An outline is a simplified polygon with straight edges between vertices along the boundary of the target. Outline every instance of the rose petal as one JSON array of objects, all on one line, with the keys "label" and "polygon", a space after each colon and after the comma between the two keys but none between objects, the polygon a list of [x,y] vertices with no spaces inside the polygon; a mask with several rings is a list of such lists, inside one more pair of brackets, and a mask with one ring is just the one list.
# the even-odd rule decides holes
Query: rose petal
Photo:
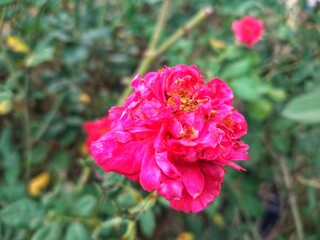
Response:
[{"label": "rose petal", "polygon": [[193,197],[189,195],[187,191],[184,191],[180,200],[174,200],[170,201],[170,203],[171,207],[177,210],[182,211],[186,213],[190,213],[190,212],[194,213],[198,212],[202,210],[209,204],[219,195],[221,187],[221,185],[223,181],[223,175],[224,171],[222,167],[218,165],[214,165],[215,168],[217,168],[218,175],[214,176],[212,176],[208,174],[204,174],[204,177],[205,187],[202,192],[197,198],[193,198]]},{"label": "rose petal", "polygon": [[193,199],[197,198],[202,192],[204,188],[204,177],[202,173],[199,165],[197,162],[193,163],[186,163],[186,162],[182,164],[178,164],[178,169],[181,175],[181,178],[184,185],[189,195],[190,194],[191,195]]},{"label": "rose petal", "polygon": [[184,187],[181,181],[177,180],[173,180],[165,177],[162,179],[162,183],[160,185],[158,191],[157,189],[158,194],[162,196],[168,200],[168,201],[175,200],[180,200],[182,195],[182,192]]},{"label": "rose petal", "polygon": [[168,154],[167,152],[163,152],[161,153],[156,153],[155,157],[157,164],[164,174],[171,178],[172,179],[180,177],[180,174],[176,167],[175,167],[173,163],[172,164],[168,158]]},{"label": "rose petal", "polygon": [[141,147],[141,148],[138,153],[143,160],[141,168],[140,176],[139,180],[142,187],[146,190],[151,192],[152,191],[157,190],[161,182],[161,171],[157,164],[155,159],[155,155],[153,147],[150,145],[146,145],[148,146]]}]

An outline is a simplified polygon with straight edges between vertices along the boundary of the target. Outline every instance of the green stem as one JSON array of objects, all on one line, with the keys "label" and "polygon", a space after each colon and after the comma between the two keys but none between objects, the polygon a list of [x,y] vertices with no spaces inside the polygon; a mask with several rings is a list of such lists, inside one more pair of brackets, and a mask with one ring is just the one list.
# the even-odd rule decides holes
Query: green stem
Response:
[{"label": "green stem", "polygon": [[24,139],[25,139],[24,143],[26,166],[27,172],[26,170],[27,178],[28,182],[30,178],[31,160],[32,156],[31,149],[31,142],[30,125],[30,121],[28,105],[29,82],[30,73],[28,70],[27,72],[24,85],[21,89],[23,93],[23,109],[22,113],[23,115],[24,135]]},{"label": "green stem", "polygon": [[238,46],[237,44],[233,44],[232,46],[227,48],[223,53],[218,56],[219,57],[214,60],[217,62],[221,62],[227,58],[228,56],[236,50]]},{"label": "green stem", "polygon": [[39,141],[44,134],[46,132],[54,118],[57,112],[61,106],[65,97],[65,94],[61,94],[57,99],[53,105],[52,109],[51,110],[48,114],[44,122],[39,128],[35,135],[34,140],[33,138],[32,144],[34,144]]},{"label": "green stem", "polygon": [[293,181],[288,167],[286,163],[286,158],[283,156],[278,156],[278,155],[265,140],[265,145],[272,158],[276,161],[280,163],[280,168],[282,172],[283,177],[285,186],[287,189],[289,196],[289,202],[294,222],[298,240],[303,240],[304,238],[304,234],[303,225],[300,214],[298,209],[297,198],[297,197],[293,190]]},{"label": "green stem", "polygon": [[239,192],[239,187],[228,179],[226,179],[225,182],[228,186],[230,190],[235,197],[240,206],[240,209],[239,211],[243,214],[244,220],[245,223],[248,224],[249,227],[251,231],[253,238],[253,239],[260,240],[262,239],[260,235],[259,234],[258,230],[253,223],[250,218],[245,212],[241,210],[245,208],[244,205],[242,195],[240,191]]},{"label": "green stem", "polygon": [[89,167],[85,166],[84,166],[81,174],[79,178],[79,179],[76,189],[80,192],[83,188],[83,187],[88,180],[91,172],[91,169]]},{"label": "green stem", "polygon": [[320,189],[320,178],[316,179],[307,179],[301,175],[300,174],[297,178],[297,179],[299,182],[300,183],[307,186],[315,188]]},{"label": "green stem", "polygon": [[[144,75],[148,70],[155,60],[163,54],[174,44],[183,36],[189,32],[206,18],[212,14],[213,12],[212,8],[206,8],[201,10],[183,26],[181,27],[166,40],[157,50],[151,51],[148,49],[147,53],[144,59],[140,63],[132,78],[138,74]],[[118,104],[119,105],[123,104],[128,95],[132,92],[132,89],[129,81],[125,81],[127,85],[123,93],[119,99]],[[150,46],[154,46],[151,43]],[[160,17],[157,19],[161,19]]]},{"label": "green stem", "polygon": [[102,222],[99,219],[95,218],[86,218],[63,215],[52,211],[49,211],[47,217],[50,220],[54,220],[66,222],[80,222],[87,225],[95,228],[100,226]]},{"label": "green stem", "polygon": [[289,197],[289,201],[291,208],[292,213],[295,224],[298,239],[300,240],[304,240],[304,235],[303,226],[298,208],[296,195],[294,194],[293,189],[293,184],[291,176],[288,168],[286,163],[286,159],[284,157],[280,156],[278,159],[280,163],[280,165],[283,175],[285,185],[288,191]]},{"label": "green stem", "polygon": [[0,34],[2,34],[2,31],[4,19],[6,14],[6,9],[8,8],[4,7],[3,8],[0,14],[1,14],[0,17]]},{"label": "green stem", "polygon": [[153,57],[154,59],[158,57],[168,50],[169,48],[183,36],[185,35],[202,22],[202,21],[213,13],[213,9],[208,7],[199,11],[198,13],[183,26],[178,29],[166,42],[161,45],[159,49],[155,52]]},{"label": "green stem", "polygon": [[11,60],[8,54],[2,41],[0,39],[0,49],[4,58],[4,61],[7,66],[10,77],[10,78],[15,85],[16,83],[17,75],[15,70],[14,65]]},{"label": "green stem", "polygon": [[170,0],[164,0],[163,4],[157,18],[155,30],[153,34],[152,38],[148,47],[148,51],[151,51],[155,49],[157,44],[158,44],[161,34],[166,24],[167,18],[169,12],[170,6]]},{"label": "green stem", "polygon": [[74,0],[74,7],[75,7],[74,11],[74,15],[75,29],[77,31],[79,31],[79,27],[80,11],[80,5],[79,0]]},{"label": "green stem", "polygon": [[162,5],[161,9],[158,15],[156,24],[155,29],[152,36],[144,57],[140,62],[135,72],[130,78],[125,81],[126,86],[127,85],[118,101],[118,105],[121,105],[130,94],[132,91],[132,89],[130,85],[130,81],[138,74],[144,75],[153,61],[151,52],[152,53],[153,52],[160,38],[162,32],[165,27],[168,13],[169,13],[170,1],[171,0],[165,0]]},{"label": "green stem", "polygon": [[129,220],[126,232],[124,234],[122,237],[123,239],[128,240],[134,240],[138,238],[136,238],[137,232],[137,225],[135,221],[131,220]]}]

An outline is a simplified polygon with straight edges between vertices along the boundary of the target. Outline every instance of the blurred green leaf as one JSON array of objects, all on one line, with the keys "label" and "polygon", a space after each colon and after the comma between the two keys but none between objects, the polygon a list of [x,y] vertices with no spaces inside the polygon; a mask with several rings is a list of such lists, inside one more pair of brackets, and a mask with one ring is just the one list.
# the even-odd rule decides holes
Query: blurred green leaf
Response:
[{"label": "blurred green leaf", "polygon": [[8,99],[11,99],[13,96],[12,92],[9,90],[4,89],[0,88],[0,102]]},{"label": "blurred green leaf", "polygon": [[69,128],[67,128],[69,129],[64,132],[63,133],[59,140],[59,144],[63,146],[67,146],[71,144],[72,142],[76,141],[76,140],[79,135],[77,131],[73,129]]},{"label": "blurred green leaf", "polygon": [[109,233],[112,229],[113,227],[118,226],[123,222],[123,219],[120,217],[115,217],[103,222],[100,226],[100,232],[105,233],[103,234]]},{"label": "blurred green leaf", "polygon": [[20,199],[5,206],[4,207],[0,212],[0,218],[6,225],[14,227],[27,227],[32,228],[38,225],[41,221],[44,214],[44,211],[39,204],[32,200],[27,198],[23,198],[25,199]]},{"label": "blurred green leaf", "polygon": [[141,215],[140,224],[141,231],[142,231],[144,235],[150,238],[152,236],[156,226],[155,216],[152,210],[153,209],[148,209]]},{"label": "blurred green leaf", "polygon": [[52,60],[54,55],[54,51],[55,51],[54,47],[46,46],[48,47],[42,47],[37,49],[33,52],[31,54],[26,60],[26,66],[29,67],[34,67],[44,62]]},{"label": "blurred green leaf", "polygon": [[16,2],[16,0],[1,0],[0,2],[0,6],[2,6],[10,4]]},{"label": "blurred green leaf", "polygon": [[81,41],[85,44],[94,44],[94,40],[95,41],[99,39],[105,39],[109,37],[110,33],[110,32],[109,28],[105,27],[100,28],[90,29],[85,33],[87,34],[83,34],[82,37]]},{"label": "blurred green leaf", "polygon": [[134,187],[132,191],[121,192],[123,193],[119,194],[118,193],[117,200],[117,204],[119,207],[124,209],[127,208],[134,206],[137,202],[137,200],[135,196],[134,195],[135,191]]},{"label": "blurred green leaf", "polygon": [[259,82],[258,82],[254,79],[250,77],[242,77],[244,78],[239,78],[233,79],[233,80],[230,84],[236,96],[243,100],[252,101],[256,100],[258,99],[260,95],[258,89],[259,91]]},{"label": "blurred green leaf", "polygon": [[58,172],[62,172],[67,170],[69,168],[70,164],[70,154],[66,151],[58,151],[52,155],[50,163],[50,167],[51,167]]},{"label": "blurred green leaf", "polygon": [[271,87],[269,87],[268,92],[268,96],[269,94],[270,98],[276,101],[282,101],[286,99],[286,92],[282,89]]},{"label": "blurred green leaf", "polygon": [[60,240],[61,238],[61,228],[62,228],[60,224],[56,222],[46,225],[43,226],[36,231],[32,236],[31,240]]},{"label": "blurred green leaf", "polygon": [[238,60],[227,65],[226,66],[223,70],[222,74],[221,75],[222,79],[232,79],[241,77],[248,74],[253,67],[250,58],[243,58],[245,59]]},{"label": "blurred green leaf", "polygon": [[263,120],[271,113],[273,106],[271,102],[265,99],[261,98],[260,98],[253,102],[250,102],[249,109],[249,113],[252,118],[258,121],[262,121]]},{"label": "blurred green leaf", "polygon": [[90,195],[84,195],[75,202],[73,207],[74,209],[74,214],[76,214],[78,216],[87,217],[91,215],[97,202],[97,200],[94,196]]},{"label": "blurred green leaf", "polygon": [[83,224],[79,223],[71,223],[68,227],[66,233],[65,240],[89,240],[91,239],[89,233],[87,229]]},{"label": "blurred green leaf", "polygon": [[6,181],[9,185],[11,185],[17,180],[20,170],[19,156],[18,152],[14,149],[11,142],[12,136],[12,129],[11,125],[8,125],[2,132],[0,136],[0,159],[3,159],[2,163],[5,170],[4,172],[4,176]]},{"label": "blurred green leaf", "polygon": [[164,198],[160,196],[159,196],[157,201],[160,202],[158,203],[167,208],[170,208],[170,203]]},{"label": "blurred green leaf", "polygon": [[32,163],[37,164],[41,163],[45,158],[48,154],[50,149],[49,144],[45,142],[41,142],[35,146],[32,151],[32,157],[33,155],[32,162]]},{"label": "blurred green leaf", "polygon": [[313,124],[320,123],[320,94],[319,92],[315,92],[313,93],[309,93],[301,95],[290,100],[285,106],[282,112],[282,115],[287,118],[293,120],[308,124]]},{"label": "blurred green leaf", "polygon": [[286,136],[282,136],[277,134],[273,134],[271,137],[274,148],[278,151],[282,153],[287,153],[289,151],[290,147],[291,139]]},{"label": "blurred green leaf", "polygon": [[242,210],[246,213],[253,217],[260,218],[262,217],[263,211],[261,200],[256,197],[249,194],[245,194],[242,199]]},{"label": "blurred green leaf", "polygon": [[70,46],[65,49],[62,56],[65,63],[69,65],[72,65],[76,63],[85,61],[87,58],[89,53],[87,48],[84,46],[78,45],[80,46]]}]

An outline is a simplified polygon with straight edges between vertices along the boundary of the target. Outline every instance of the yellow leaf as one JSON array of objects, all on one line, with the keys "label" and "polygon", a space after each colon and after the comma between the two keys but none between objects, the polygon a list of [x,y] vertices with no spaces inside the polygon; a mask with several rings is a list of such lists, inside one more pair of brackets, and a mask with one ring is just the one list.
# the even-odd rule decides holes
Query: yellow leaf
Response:
[{"label": "yellow leaf", "polygon": [[48,185],[50,181],[50,177],[49,173],[45,172],[44,172],[32,179],[30,181],[28,184],[28,191],[30,195],[35,197],[40,195],[43,189]]},{"label": "yellow leaf", "polygon": [[210,43],[213,49],[216,50],[222,49],[226,47],[226,45],[224,41],[218,39],[212,38],[211,40],[210,38]]},{"label": "yellow leaf", "polygon": [[20,38],[16,36],[8,36],[6,40],[6,43],[11,50],[15,52],[22,53],[28,53],[30,50],[27,44]]},{"label": "yellow leaf", "polygon": [[224,220],[221,214],[217,213],[213,215],[213,220],[216,225],[221,228],[222,228],[226,225],[225,224]]},{"label": "yellow leaf", "polygon": [[89,153],[89,151],[86,145],[84,144],[81,145],[79,150],[81,155],[83,156],[87,156]]},{"label": "yellow leaf", "polygon": [[193,234],[190,232],[183,232],[175,239],[178,240],[193,240],[194,238]]},{"label": "yellow leaf", "polygon": [[88,94],[84,93],[81,93],[79,96],[79,101],[84,104],[89,104],[91,102],[91,98]]},{"label": "yellow leaf", "polygon": [[5,115],[9,113],[12,109],[12,102],[9,100],[3,100],[5,101],[1,101],[0,104],[0,115]]}]

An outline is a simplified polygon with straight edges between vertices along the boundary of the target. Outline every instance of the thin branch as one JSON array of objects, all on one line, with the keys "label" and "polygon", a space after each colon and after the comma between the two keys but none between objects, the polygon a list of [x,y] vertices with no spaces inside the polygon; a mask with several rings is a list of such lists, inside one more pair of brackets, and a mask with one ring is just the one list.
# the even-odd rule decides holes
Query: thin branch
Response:
[{"label": "thin branch", "polygon": [[169,12],[170,6],[170,0],[164,0],[162,7],[158,15],[158,17],[156,23],[155,30],[152,36],[152,38],[148,47],[148,51],[150,51],[154,50],[159,41],[162,32],[166,24],[167,18]]},{"label": "thin branch", "polygon": [[176,42],[183,36],[187,34],[191,30],[202,22],[202,21],[213,13],[213,9],[209,7],[203,9],[199,12],[189,21],[183,26],[178,29],[166,42],[161,45],[159,49],[155,52],[153,58],[157,58],[165,52]]},{"label": "thin branch", "polygon": [[286,160],[284,156],[278,156],[268,144],[265,144],[266,148],[274,160],[275,160],[280,163],[280,168],[282,172],[285,185],[287,189],[289,197],[289,202],[291,209],[292,214],[298,239],[299,240],[303,240],[304,238],[304,234],[303,225],[300,214],[298,208],[299,210],[297,203],[297,199],[296,195],[293,190],[293,181],[288,167],[286,163]]},{"label": "thin branch", "polygon": [[56,100],[46,118],[41,126],[39,126],[38,130],[35,135],[34,140],[33,138],[32,144],[34,144],[40,140],[49,127],[55,116],[62,104],[65,96],[65,94],[61,94]]},{"label": "thin branch", "polygon": [[316,179],[307,179],[301,175],[297,176],[297,178],[298,182],[304,185],[315,188],[320,189],[320,178]]},{"label": "thin branch", "polygon": [[[205,19],[213,13],[213,9],[209,7],[208,7],[201,10],[183,26],[181,27],[166,40],[157,50],[151,51],[148,49],[147,53],[145,57],[140,63],[133,77],[137,75],[138,74],[144,75],[148,70],[155,60],[161,56],[163,54],[175,43],[183,36],[187,34],[189,32],[199,24]],[[119,99],[118,104],[119,105],[123,104],[123,103],[127,97],[132,91],[132,87],[130,86],[130,82],[126,82],[127,85],[122,95]],[[151,46],[154,44],[150,45]]]},{"label": "thin branch", "polygon": [[299,240],[303,240],[304,239],[303,226],[299,212],[297,204],[297,200],[296,196],[293,191],[293,185],[291,176],[288,168],[286,163],[286,159],[282,156],[280,156],[278,160],[279,160],[281,169],[283,174],[285,184],[287,189],[289,193],[289,200],[294,220],[297,233],[298,237]]}]

